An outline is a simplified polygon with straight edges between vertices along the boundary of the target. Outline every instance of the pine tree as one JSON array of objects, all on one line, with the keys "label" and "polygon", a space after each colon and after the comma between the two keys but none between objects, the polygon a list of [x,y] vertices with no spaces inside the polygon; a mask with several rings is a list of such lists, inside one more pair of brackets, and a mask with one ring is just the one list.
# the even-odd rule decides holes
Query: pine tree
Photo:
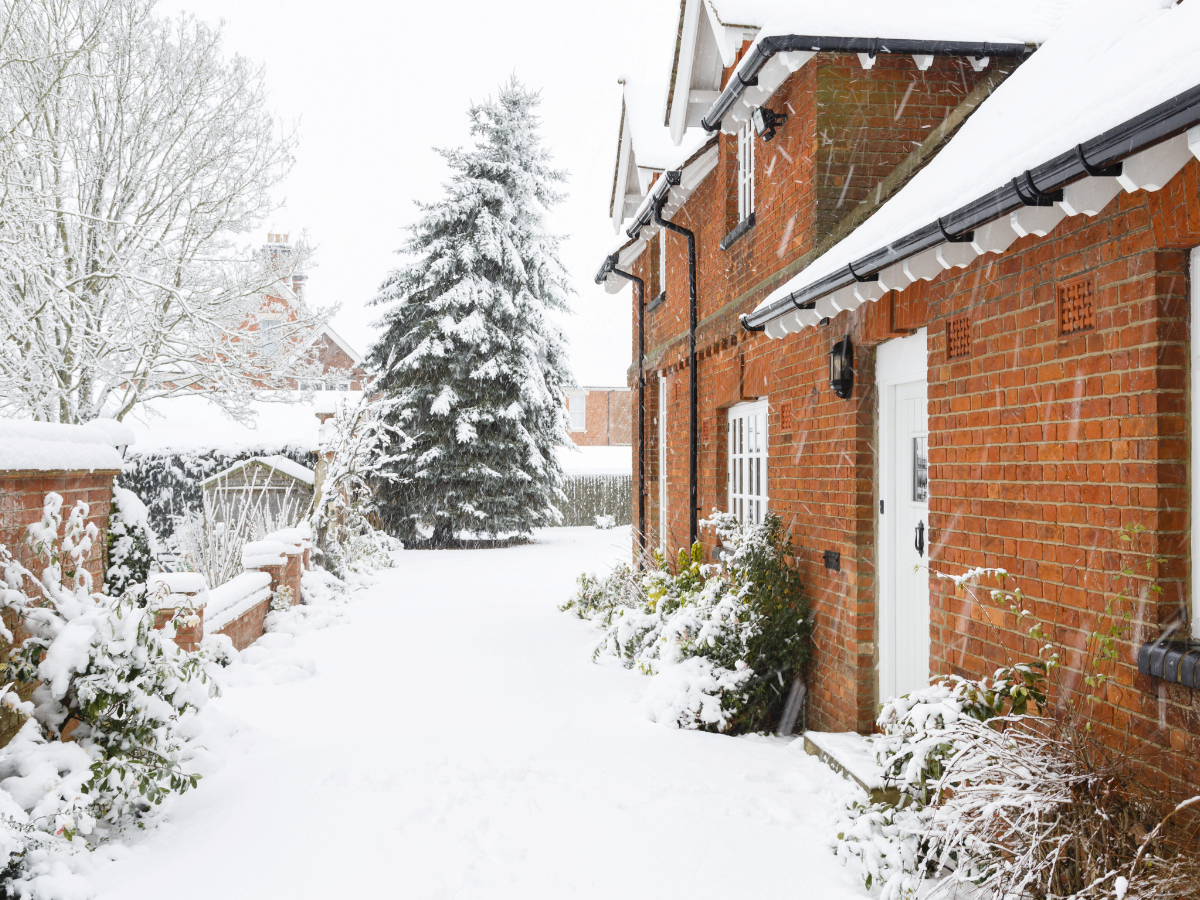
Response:
[{"label": "pine tree", "polygon": [[376,386],[395,400],[388,424],[402,430],[408,442],[390,463],[397,478],[378,484],[378,507],[385,529],[407,541],[431,527],[433,546],[450,546],[464,532],[486,537],[527,536],[534,527],[557,524],[563,474],[553,449],[567,442],[564,386],[571,382],[563,334],[548,314],[565,309],[569,287],[558,255],[559,239],[544,230],[544,211],[562,199],[555,187],[566,175],[551,168],[549,153],[541,145],[535,111],[540,98],[513,80],[485,102],[469,109],[474,148],[438,150],[453,171],[442,200],[420,205],[422,215],[400,253],[418,258],[388,275],[373,303],[386,306],[385,333],[370,352],[370,361],[380,376]]}]

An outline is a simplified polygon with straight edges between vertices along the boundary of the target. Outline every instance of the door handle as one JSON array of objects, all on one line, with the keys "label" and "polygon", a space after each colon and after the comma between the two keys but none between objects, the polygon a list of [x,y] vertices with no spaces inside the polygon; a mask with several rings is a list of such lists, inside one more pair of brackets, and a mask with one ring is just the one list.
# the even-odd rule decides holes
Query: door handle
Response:
[{"label": "door handle", "polygon": [[919,557],[923,557],[925,546],[925,526],[923,521],[919,521],[916,526],[915,548]]}]

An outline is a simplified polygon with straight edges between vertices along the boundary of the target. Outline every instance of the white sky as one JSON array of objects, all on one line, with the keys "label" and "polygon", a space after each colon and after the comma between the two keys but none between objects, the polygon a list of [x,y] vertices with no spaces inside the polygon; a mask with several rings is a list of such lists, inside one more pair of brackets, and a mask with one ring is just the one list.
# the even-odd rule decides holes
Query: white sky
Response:
[{"label": "white sky", "polygon": [[163,0],[160,13],[188,11],[213,24],[225,20],[224,47],[264,65],[274,111],[284,120],[301,120],[297,163],[282,192],[287,206],[262,231],[305,232],[317,249],[317,268],[309,273],[308,294],[313,304],[342,303],[333,327],[362,353],[373,340],[381,308],[367,306],[387,271],[400,261],[395,254],[416,214],[413,200],[437,200],[448,171],[431,147],[467,144],[467,105],[490,94],[511,75],[542,94],[543,138],[559,167],[569,171],[568,198],[552,215],[551,230],[568,237],[561,256],[578,292],[571,303],[576,313],[565,321],[575,375],[583,385],[623,384],[631,358],[629,289],[610,296],[591,281],[604,255],[617,241],[608,218],[620,109],[619,77],[651,78],[666,86],[679,7],[677,0],[579,2],[574,0],[395,2],[269,2],[265,0]]}]

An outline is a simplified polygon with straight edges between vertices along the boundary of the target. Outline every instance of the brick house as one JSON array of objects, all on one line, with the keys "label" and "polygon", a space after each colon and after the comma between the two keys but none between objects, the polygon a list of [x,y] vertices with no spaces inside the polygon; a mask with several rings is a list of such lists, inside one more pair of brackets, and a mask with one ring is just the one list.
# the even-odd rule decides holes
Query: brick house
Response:
[{"label": "brick house", "polygon": [[[900,4],[879,6],[870,20],[833,5],[684,0],[665,106],[622,125],[610,215],[622,239],[596,276],[612,292],[633,281],[634,351],[629,383],[641,400],[634,422],[635,512],[647,545],[675,549],[695,538],[714,548],[696,519],[716,506],[755,521],[772,510],[790,527],[817,620],[815,658],[809,672],[809,728],[869,732],[881,699],[911,690],[932,674],[988,675],[1010,651],[1032,657],[1037,652],[1011,615],[991,622],[944,578],[977,567],[1002,567],[1016,576],[1029,601],[1074,649],[1099,626],[1125,550],[1140,560],[1165,559],[1153,572],[1163,594],[1141,596],[1120,648],[1119,673],[1096,717],[1160,749],[1156,776],[1177,785],[1200,785],[1199,644],[1157,640],[1200,636],[1190,509],[1199,499],[1188,465],[1197,453],[1189,418],[1200,326],[1189,312],[1200,229],[1200,59],[1187,42],[1200,28],[1197,5],[1110,4],[1088,19],[1051,4],[969,5],[951,22]],[[637,121],[654,121],[679,149],[658,171],[642,172]],[[1066,659],[1067,679],[1084,676],[1082,654]],[[1123,544],[1121,527],[1145,529]]]},{"label": "brick house", "polygon": [[579,446],[629,446],[631,442],[631,405],[632,391],[626,387],[578,387],[565,390],[569,422],[569,435],[573,443]]},{"label": "brick house", "polygon": [[[362,390],[367,380],[362,356],[327,324],[309,336],[305,343],[313,349],[315,361],[324,377],[302,382],[292,378],[287,386],[293,390]],[[249,324],[249,330],[281,331],[284,322],[296,320],[297,312],[304,303],[306,275],[293,272],[280,280],[273,290],[264,296],[258,320]],[[269,233],[261,252],[272,259],[291,257],[293,250],[288,233]],[[267,343],[267,352],[271,352],[271,344]]]}]

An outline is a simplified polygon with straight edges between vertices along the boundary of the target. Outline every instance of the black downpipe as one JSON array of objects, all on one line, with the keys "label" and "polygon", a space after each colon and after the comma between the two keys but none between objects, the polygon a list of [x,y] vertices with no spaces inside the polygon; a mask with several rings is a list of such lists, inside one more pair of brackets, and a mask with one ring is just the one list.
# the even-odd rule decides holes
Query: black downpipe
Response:
[{"label": "black downpipe", "polygon": [[766,63],[778,53],[796,51],[869,53],[872,57],[881,52],[899,55],[927,55],[983,57],[1020,57],[1031,51],[1031,47],[1023,43],[1002,43],[801,35],[778,35],[764,38],[755,45],[748,56],[731,76],[725,88],[701,121],[702,126],[710,133],[718,131],[724,117],[748,87],[758,85],[758,74]]},{"label": "black downpipe", "polygon": [[1041,199],[1101,168],[1116,175],[1116,167],[1123,159],[1179,134],[1200,122],[1200,86],[1196,86],[1030,170],[1007,184],[863,257],[801,289],[779,298],[768,307],[740,316],[744,330],[763,331],[766,323],[790,309],[801,306],[944,242],[946,233],[961,235],[1023,207],[1043,203]]},{"label": "black downpipe", "polygon": [[637,563],[638,570],[644,569],[645,547],[645,395],[644,361],[645,355],[645,336],[644,327],[645,309],[644,282],[641,278],[617,268],[618,254],[611,254],[597,281],[602,282],[604,273],[610,273],[624,278],[632,283],[636,289],[638,314],[638,351],[637,370],[638,404],[637,433],[639,462],[638,466],[637,495],[638,516],[637,533],[638,556]]},{"label": "black downpipe", "polygon": [[[689,297],[689,540],[689,548],[696,542],[698,535],[697,510],[698,497],[697,480],[697,411],[698,399],[696,357],[697,291],[695,244],[695,236],[693,231],[662,218],[662,210],[666,197],[665,193],[655,204],[653,220],[655,224],[686,237],[688,246]],[[666,172],[663,177],[669,179],[671,185],[677,185],[681,177],[680,172]]]}]

